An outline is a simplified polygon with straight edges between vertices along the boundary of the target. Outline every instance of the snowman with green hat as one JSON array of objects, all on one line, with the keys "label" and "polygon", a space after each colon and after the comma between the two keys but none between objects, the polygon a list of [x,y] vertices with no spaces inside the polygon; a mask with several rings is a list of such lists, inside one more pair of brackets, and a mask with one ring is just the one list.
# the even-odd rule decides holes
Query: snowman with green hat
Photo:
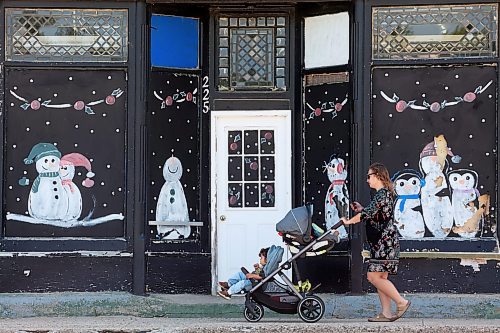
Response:
[{"label": "snowman with green hat", "polygon": [[37,143],[31,150],[27,158],[24,159],[24,163],[28,165],[35,163],[38,175],[32,185],[28,200],[28,213],[34,218],[41,220],[61,220],[66,216],[68,208],[68,199],[63,187],[59,172],[61,153],[53,144],[47,143]]}]

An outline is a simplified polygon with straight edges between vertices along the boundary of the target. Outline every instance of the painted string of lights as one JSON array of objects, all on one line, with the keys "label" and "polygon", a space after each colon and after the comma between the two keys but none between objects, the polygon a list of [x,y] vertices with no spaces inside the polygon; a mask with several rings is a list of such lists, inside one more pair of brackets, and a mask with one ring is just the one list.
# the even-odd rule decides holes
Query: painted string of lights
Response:
[{"label": "painted string of lights", "polygon": [[430,103],[424,100],[421,105],[416,104],[417,100],[406,101],[401,99],[395,92],[391,98],[387,94],[380,90],[380,95],[387,101],[395,104],[395,110],[398,112],[402,112],[406,109],[409,108],[422,111],[429,110],[434,113],[438,112],[442,110],[446,107],[453,106],[464,102],[471,103],[491,85],[493,82],[491,79],[484,87],[480,85],[473,91],[466,92],[463,97],[454,97],[454,101],[444,100],[440,102],[437,101]]},{"label": "painted string of lights", "polygon": [[196,104],[196,100],[197,88],[196,88],[191,92],[187,92],[182,91],[171,96],[169,94],[168,96],[164,98],[160,96],[158,92],[154,91],[153,93],[156,98],[162,102],[161,105],[161,109],[165,109],[167,107],[171,106],[175,103],[190,102],[194,102],[192,103]]},{"label": "painted string of lights", "polygon": [[41,98],[32,100],[31,102],[15,93],[14,91],[10,90],[10,94],[17,99],[25,103],[19,106],[25,111],[29,109],[36,111],[42,107],[60,109],[69,108],[73,107],[75,110],[80,111],[84,110],[85,113],[90,114],[96,114],[91,107],[97,105],[104,103],[108,105],[113,105],[116,101],[124,92],[124,91],[119,88],[117,88],[109,95],[103,99],[101,99],[87,103],[81,100],[78,100],[72,104],[71,103],[55,104],[51,104],[52,100],[46,100],[41,103]]},{"label": "painted string of lights", "polygon": [[347,95],[346,98],[341,102],[325,102],[319,107],[314,108],[310,104],[306,102],[307,107],[312,111],[309,116],[308,119],[312,119],[316,117],[318,117],[323,113],[332,113],[332,119],[336,117],[337,116],[337,112],[340,112],[345,104],[347,103],[348,99]]}]

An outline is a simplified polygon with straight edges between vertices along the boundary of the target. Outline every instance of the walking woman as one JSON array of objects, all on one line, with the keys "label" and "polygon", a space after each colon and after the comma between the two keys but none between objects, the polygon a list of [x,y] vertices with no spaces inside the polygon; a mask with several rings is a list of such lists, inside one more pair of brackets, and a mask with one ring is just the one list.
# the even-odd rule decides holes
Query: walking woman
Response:
[{"label": "walking woman", "polygon": [[[370,250],[371,258],[369,262],[367,277],[368,281],[376,288],[382,308],[382,312],[374,317],[368,319],[369,321],[382,322],[389,322],[401,318],[410,306],[410,301],[402,297],[392,282],[388,280],[388,274],[397,274],[400,248],[397,230],[393,222],[393,216],[394,194],[393,187],[386,167],[380,163],[374,163],[369,168],[367,176],[367,182],[371,189],[375,189],[376,193],[367,207],[363,207],[357,202],[352,202],[351,207],[357,214],[349,220],[344,217],[342,219],[345,225],[354,224],[361,222],[365,223],[367,239],[370,246]],[[394,315],[391,310],[391,300],[397,305],[397,313]]]}]

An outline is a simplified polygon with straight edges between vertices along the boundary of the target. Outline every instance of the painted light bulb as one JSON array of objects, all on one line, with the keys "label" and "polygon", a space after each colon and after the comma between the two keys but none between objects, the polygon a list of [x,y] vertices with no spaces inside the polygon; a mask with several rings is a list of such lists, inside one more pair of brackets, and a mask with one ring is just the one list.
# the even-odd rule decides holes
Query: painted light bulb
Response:
[{"label": "painted light bulb", "polygon": [[86,104],[82,101],[77,101],[76,103],[75,101],[74,108],[75,110],[80,111],[84,109],[85,105]]},{"label": "painted light bulb", "polygon": [[433,102],[430,106],[430,111],[435,112],[439,112],[441,108],[441,107],[440,103],[436,102]]},{"label": "painted light bulb", "polygon": [[173,98],[171,96],[167,96],[165,100],[165,102],[167,106],[171,106],[173,103]]},{"label": "painted light bulb", "polygon": [[475,93],[471,92],[469,92],[465,94],[463,98],[464,101],[469,103],[473,102],[476,98],[477,97]]},{"label": "painted light bulb", "polygon": [[321,114],[321,109],[320,108],[316,108],[314,111],[315,116],[320,116]]},{"label": "painted light bulb", "polygon": [[335,105],[335,109],[337,112],[342,110],[342,106],[343,107],[341,103],[336,103]]},{"label": "painted light bulb", "polygon": [[402,112],[406,109],[408,105],[406,101],[402,100],[401,100],[397,102],[395,108],[397,112]]},{"label": "painted light bulb", "polygon": [[30,104],[31,109],[36,110],[38,110],[40,107],[40,102],[37,100],[33,100]]}]

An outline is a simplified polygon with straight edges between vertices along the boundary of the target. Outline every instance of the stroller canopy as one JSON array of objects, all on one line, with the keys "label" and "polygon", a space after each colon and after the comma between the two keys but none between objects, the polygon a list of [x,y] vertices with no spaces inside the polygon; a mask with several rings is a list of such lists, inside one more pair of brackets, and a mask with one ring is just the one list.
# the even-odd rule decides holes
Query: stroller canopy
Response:
[{"label": "stroller canopy", "polygon": [[312,211],[311,206],[302,206],[290,210],[287,214],[281,221],[277,223],[276,228],[278,232],[304,237],[309,237],[311,234],[311,227],[310,220],[312,215]]},{"label": "stroller canopy", "polygon": [[271,246],[268,251],[267,257],[267,261],[266,265],[264,265],[263,269],[265,276],[269,275],[277,269],[282,259],[283,254],[284,250],[281,246],[272,245]]}]

